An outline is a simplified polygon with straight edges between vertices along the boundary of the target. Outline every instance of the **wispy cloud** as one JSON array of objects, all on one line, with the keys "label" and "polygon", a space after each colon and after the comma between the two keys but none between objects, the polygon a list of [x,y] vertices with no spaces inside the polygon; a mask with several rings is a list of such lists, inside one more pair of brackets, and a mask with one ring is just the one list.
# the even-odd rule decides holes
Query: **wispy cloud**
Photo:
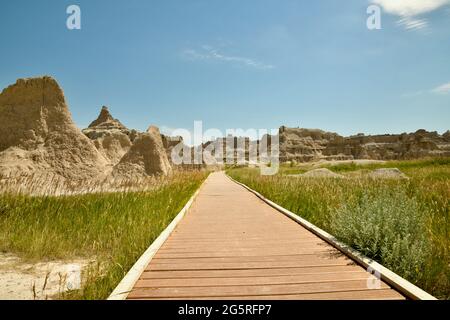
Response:
[{"label": "wispy cloud", "polygon": [[449,94],[450,92],[450,82],[445,84],[444,84],[437,87],[431,90],[432,93],[441,94]]},{"label": "wispy cloud", "polygon": [[182,52],[183,56],[190,59],[199,60],[213,60],[243,65],[254,68],[264,70],[274,69],[276,67],[273,65],[264,63],[250,58],[238,56],[233,56],[224,54],[220,52],[216,49],[208,45],[203,45],[200,50],[190,49],[186,49]]},{"label": "wispy cloud", "polygon": [[429,26],[427,19],[419,16],[423,15],[441,8],[449,4],[450,4],[450,0],[371,0],[372,3],[381,6],[385,12],[399,17],[398,24],[409,30],[418,30],[427,28]]},{"label": "wispy cloud", "polygon": [[410,30],[416,30],[423,29],[428,27],[428,21],[425,19],[418,19],[410,17],[403,17],[397,21],[397,24],[404,27],[405,29]]},{"label": "wispy cloud", "polygon": [[419,96],[426,94],[436,94],[443,95],[450,94],[450,82],[441,85],[429,90],[421,90],[413,92],[405,93],[401,95],[404,98],[411,98]]}]

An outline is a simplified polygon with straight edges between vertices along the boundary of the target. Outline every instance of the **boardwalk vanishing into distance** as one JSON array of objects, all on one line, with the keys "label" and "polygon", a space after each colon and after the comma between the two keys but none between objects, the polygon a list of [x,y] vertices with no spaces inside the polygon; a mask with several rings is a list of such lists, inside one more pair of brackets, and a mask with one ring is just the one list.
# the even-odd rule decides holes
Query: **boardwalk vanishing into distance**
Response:
[{"label": "boardwalk vanishing into distance", "polygon": [[314,234],[270,206],[241,186],[232,181],[222,171],[210,175],[187,214],[157,252],[128,295],[126,299],[232,299],[236,300],[255,299],[405,299],[405,297],[385,283],[380,281],[377,286],[370,285],[373,281],[372,276],[362,267]]}]

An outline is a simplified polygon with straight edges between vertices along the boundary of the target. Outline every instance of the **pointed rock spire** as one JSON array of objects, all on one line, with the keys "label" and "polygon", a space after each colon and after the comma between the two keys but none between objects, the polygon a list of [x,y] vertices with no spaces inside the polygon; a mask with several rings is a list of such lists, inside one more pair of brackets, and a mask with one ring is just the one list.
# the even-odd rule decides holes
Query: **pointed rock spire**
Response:
[{"label": "pointed rock spire", "polygon": [[121,129],[126,129],[126,127],[118,120],[112,117],[107,106],[103,106],[97,119],[95,120],[90,124],[88,128],[95,128],[114,129],[112,128]]}]

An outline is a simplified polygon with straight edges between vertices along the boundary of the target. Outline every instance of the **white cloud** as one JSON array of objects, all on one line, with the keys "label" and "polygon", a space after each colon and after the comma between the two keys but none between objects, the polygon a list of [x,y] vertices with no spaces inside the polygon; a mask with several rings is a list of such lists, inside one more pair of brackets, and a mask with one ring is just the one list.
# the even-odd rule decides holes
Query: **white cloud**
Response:
[{"label": "white cloud", "polygon": [[449,83],[443,84],[435,88],[426,90],[422,90],[411,92],[405,93],[400,96],[403,98],[413,98],[419,96],[430,94],[438,94],[443,95],[450,94],[450,81]]},{"label": "white cloud", "polygon": [[385,12],[394,15],[399,16],[398,24],[403,26],[409,30],[417,30],[426,28],[429,24],[425,18],[418,18],[416,17],[436,10],[449,4],[450,4],[450,0],[371,0],[372,3],[381,6]]},{"label": "white cloud", "polygon": [[428,21],[425,19],[417,19],[409,17],[403,17],[397,21],[397,24],[406,27],[404,28],[408,30],[412,30],[417,29],[415,30],[426,28],[428,25]]},{"label": "white cloud", "polygon": [[450,92],[450,82],[445,84],[444,84],[435,88],[430,91],[437,94],[449,94]]},{"label": "white cloud", "polygon": [[214,60],[226,62],[239,64],[254,68],[264,70],[272,69],[276,68],[272,65],[263,63],[249,58],[237,56],[231,56],[220,53],[218,50],[208,45],[202,46],[200,51],[193,49],[187,49],[183,51],[183,56],[191,59],[200,60]]},{"label": "white cloud", "polygon": [[450,3],[450,0],[373,0],[372,3],[382,6],[385,11],[391,14],[402,16],[415,16],[433,11],[445,5]]}]

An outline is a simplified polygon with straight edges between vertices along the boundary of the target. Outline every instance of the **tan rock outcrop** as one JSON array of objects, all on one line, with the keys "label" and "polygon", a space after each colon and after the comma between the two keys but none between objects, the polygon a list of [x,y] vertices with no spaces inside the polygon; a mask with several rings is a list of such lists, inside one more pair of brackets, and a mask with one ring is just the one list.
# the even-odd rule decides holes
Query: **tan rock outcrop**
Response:
[{"label": "tan rock outcrop", "polygon": [[120,160],[129,150],[137,134],[136,130],[130,130],[123,125],[120,121],[112,117],[107,107],[103,106],[97,119],[90,124],[89,127],[83,130],[84,134],[93,141],[96,147],[103,156],[109,161],[112,166],[116,165]]},{"label": "tan rock outcrop", "polygon": [[132,145],[128,151],[114,168],[113,173],[117,176],[128,177],[161,175],[168,175],[171,171],[171,166],[164,148],[162,139],[158,128],[151,126],[146,133],[139,133],[134,140]]},{"label": "tan rock outcrop", "polygon": [[281,127],[279,131],[280,145],[280,161],[284,162],[291,161],[297,161],[302,162],[322,160],[346,160],[361,159],[384,160],[396,160],[415,159],[427,157],[446,156],[450,156],[450,134],[448,131],[441,136],[436,132],[429,132],[425,130],[419,130],[414,133],[405,133],[397,135],[379,135],[367,136],[363,134],[347,137],[341,136],[335,133],[314,129],[291,128]]},{"label": "tan rock outcrop", "polygon": [[107,106],[103,106],[97,119],[92,122],[88,127],[89,128],[106,129],[116,129],[124,131],[128,131],[128,129],[118,120],[112,117]]},{"label": "tan rock outcrop", "polygon": [[169,159],[170,162],[171,160],[172,150],[176,147],[180,145],[184,145],[184,141],[182,137],[180,136],[172,137],[167,135],[161,134],[161,135],[163,146],[166,151],[167,156]]},{"label": "tan rock outcrop", "polygon": [[[339,138],[338,134],[317,129],[289,128],[283,126],[279,130],[280,156],[280,162],[292,161],[305,162],[319,160],[324,158],[323,152],[326,148],[330,140],[334,140]],[[335,160],[346,160],[338,158],[340,159],[335,158]]]},{"label": "tan rock outcrop", "polygon": [[40,173],[53,174],[75,180],[96,177],[105,173],[107,162],[103,156],[99,153],[92,142],[77,128],[73,122],[62,90],[54,79],[50,77],[39,77],[41,78],[20,79],[14,84],[3,90],[0,96],[0,177],[7,177]]},{"label": "tan rock outcrop", "polygon": [[450,130],[448,130],[443,134],[443,138],[444,138],[446,142],[450,142]]},{"label": "tan rock outcrop", "polygon": [[332,140],[328,144],[323,153],[326,156],[341,155],[355,159],[392,160],[402,160],[415,159],[427,157],[446,156],[450,156],[450,145],[444,136],[439,135],[437,132],[429,132],[423,129],[409,134],[405,133],[398,135],[377,135],[369,136],[361,135]]}]

